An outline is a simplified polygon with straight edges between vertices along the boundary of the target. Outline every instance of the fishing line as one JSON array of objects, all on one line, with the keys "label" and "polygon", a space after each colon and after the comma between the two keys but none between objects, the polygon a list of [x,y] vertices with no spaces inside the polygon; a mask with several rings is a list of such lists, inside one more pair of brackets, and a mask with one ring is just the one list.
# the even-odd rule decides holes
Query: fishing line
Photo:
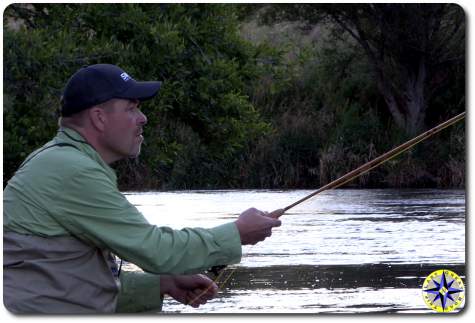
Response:
[{"label": "fishing line", "polygon": [[[456,116],[423,133],[404,143],[396,147],[376,158],[366,163],[352,171],[329,183],[323,186],[314,192],[291,204],[282,209],[275,210],[268,215],[274,218],[277,218],[283,215],[287,211],[316,195],[324,191],[337,188],[364,174],[399,155],[437,133],[463,119],[466,113],[464,112]],[[229,275],[220,283],[222,288],[229,280],[237,268],[236,266],[235,268],[231,269]],[[188,303],[189,304],[194,302],[210,290],[212,284]],[[222,270],[218,276],[212,282],[218,284],[218,281],[226,270]]]}]

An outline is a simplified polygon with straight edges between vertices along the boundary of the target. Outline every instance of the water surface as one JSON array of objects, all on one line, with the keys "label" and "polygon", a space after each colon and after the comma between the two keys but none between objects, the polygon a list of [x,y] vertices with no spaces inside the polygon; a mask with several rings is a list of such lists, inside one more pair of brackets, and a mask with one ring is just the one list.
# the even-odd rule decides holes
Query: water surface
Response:
[{"label": "water surface", "polygon": [[[448,269],[454,271],[465,281],[465,192],[460,190],[360,190],[343,189],[323,192],[291,210],[282,217],[282,226],[275,230],[272,237],[254,246],[244,246],[241,264],[227,268],[223,276],[228,278],[217,298],[197,310],[166,299],[163,310],[167,312],[195,313],[321,313],[400,312],[411,313],[430,312],[422,298],[421,286],[425,278],[436,269]],[[234,220],[241,212],[250,207],[268,211],[286,206],[312,192],[305,190],[273,191],[263,190],[194,191],[127,193],[127,197],[153,224],[180,229],[184,227],[211,227]]]}]

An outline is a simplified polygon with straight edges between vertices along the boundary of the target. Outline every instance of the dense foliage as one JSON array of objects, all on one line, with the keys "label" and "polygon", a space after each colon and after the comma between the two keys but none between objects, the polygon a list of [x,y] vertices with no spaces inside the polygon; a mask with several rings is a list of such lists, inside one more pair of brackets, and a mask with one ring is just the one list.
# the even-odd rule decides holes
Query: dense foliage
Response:
[{"label": "dense foliage", "polygon": [[285,19],[302,23],[308,28],[326,21],[332,23],[332,29],[338,39],[347,36],[357,44],[365,55],[372,72],[372,77],[396,124],[412,136],[425,129],[426,123],[426,115],[431,113],[433,98],[448,90],[453,79],[453,74],[464,74],[465,28],[465,15],[461,6],[446,4],[288,4],[265,6],[263,16],[265,20],[280,20]]},{"label": "dense foliage", "polygon": [[246,91],[257,70],[254,58],[255,48],[241,40],[237,32],[237,22],[231,7],[220,5],[140,5],[131,4],[103,5],[52,4],[31,6],[13,5],[8,8],[4,18],[14,17],[24,25],[19,31],[4,27],[5,69],[4,77],[5,83],[4,133],[5,139],[5,178],[9,177],[24,156],[55,133],[55,115],[61,90],[69,75],[82,66],[101,62],[117,64],[134,77],[145,80],[163,80],[159,100],[153,100],[143,108],[149,118],[145,132],[146,141],[142,156],[131,173],[128,165],[118,165],[119,171],[127,175],[121,177],[125,185],[134,185],[134,181],[142,182],[136,185],[159,186],[163,183],[172,186],[183,187],[237,185],[233,180],[243,152],[254,139],[265,134],[269,126],[260,120],[258,112],[248,99]]},{"label": "dense foliage", "polygon": [[[387,101],[381,93],[370,62],[361,46],[344,33],[335,34],[334,25],[326,20],[299,29],[299,24],[275,22],[270,26],[256,25],[256,6],[216,4],[18,4],[7,7],[4,16],[4,185],[27,154],[51,138],[56,132],[57,111],[62,88],[68,77],[81,66],[102,62],[117,64],[138,80],[163,80],[163,85],[158,98],[143,105],[148,118],[141,158],[116,164],[122,189],[238,188],[243,187],[314,187],[327,182],[409,138],[407,131],[399,126],[387,109]],[[464,126],[460,124],[405,155],[355,182],[361,186],[464,186],[465,151]],[[426,126],[431,126],[464,109],[464,65],[444,66],[444,88],[428,102],[431,112],[425,119]]]}]

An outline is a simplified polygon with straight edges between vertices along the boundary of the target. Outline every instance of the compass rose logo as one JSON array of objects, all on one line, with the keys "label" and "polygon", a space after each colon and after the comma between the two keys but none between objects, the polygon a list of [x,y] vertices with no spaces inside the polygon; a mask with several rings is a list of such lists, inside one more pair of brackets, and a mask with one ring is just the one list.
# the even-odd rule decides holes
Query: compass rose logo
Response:
[{"label": "compass rose logo", "polygon": [[449,270],[438,270],[433,272],[425,279],[422,290],[424,300],[429,307],[438,312],[450,312],[456,309],[463,303],[465,291],[462,279],[455,273]]}]

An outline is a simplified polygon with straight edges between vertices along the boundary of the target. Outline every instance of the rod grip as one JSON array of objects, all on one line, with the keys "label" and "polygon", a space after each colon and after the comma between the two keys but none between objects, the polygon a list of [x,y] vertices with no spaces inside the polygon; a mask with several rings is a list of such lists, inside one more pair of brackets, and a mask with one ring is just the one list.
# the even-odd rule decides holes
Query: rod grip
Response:
[{"label": "rod grip", "polygon": [[275,210],[269,213],[268,216],[272,218],[276,219],[283,215],[285,213],[285,209],[278,209],[276,210]]}]

